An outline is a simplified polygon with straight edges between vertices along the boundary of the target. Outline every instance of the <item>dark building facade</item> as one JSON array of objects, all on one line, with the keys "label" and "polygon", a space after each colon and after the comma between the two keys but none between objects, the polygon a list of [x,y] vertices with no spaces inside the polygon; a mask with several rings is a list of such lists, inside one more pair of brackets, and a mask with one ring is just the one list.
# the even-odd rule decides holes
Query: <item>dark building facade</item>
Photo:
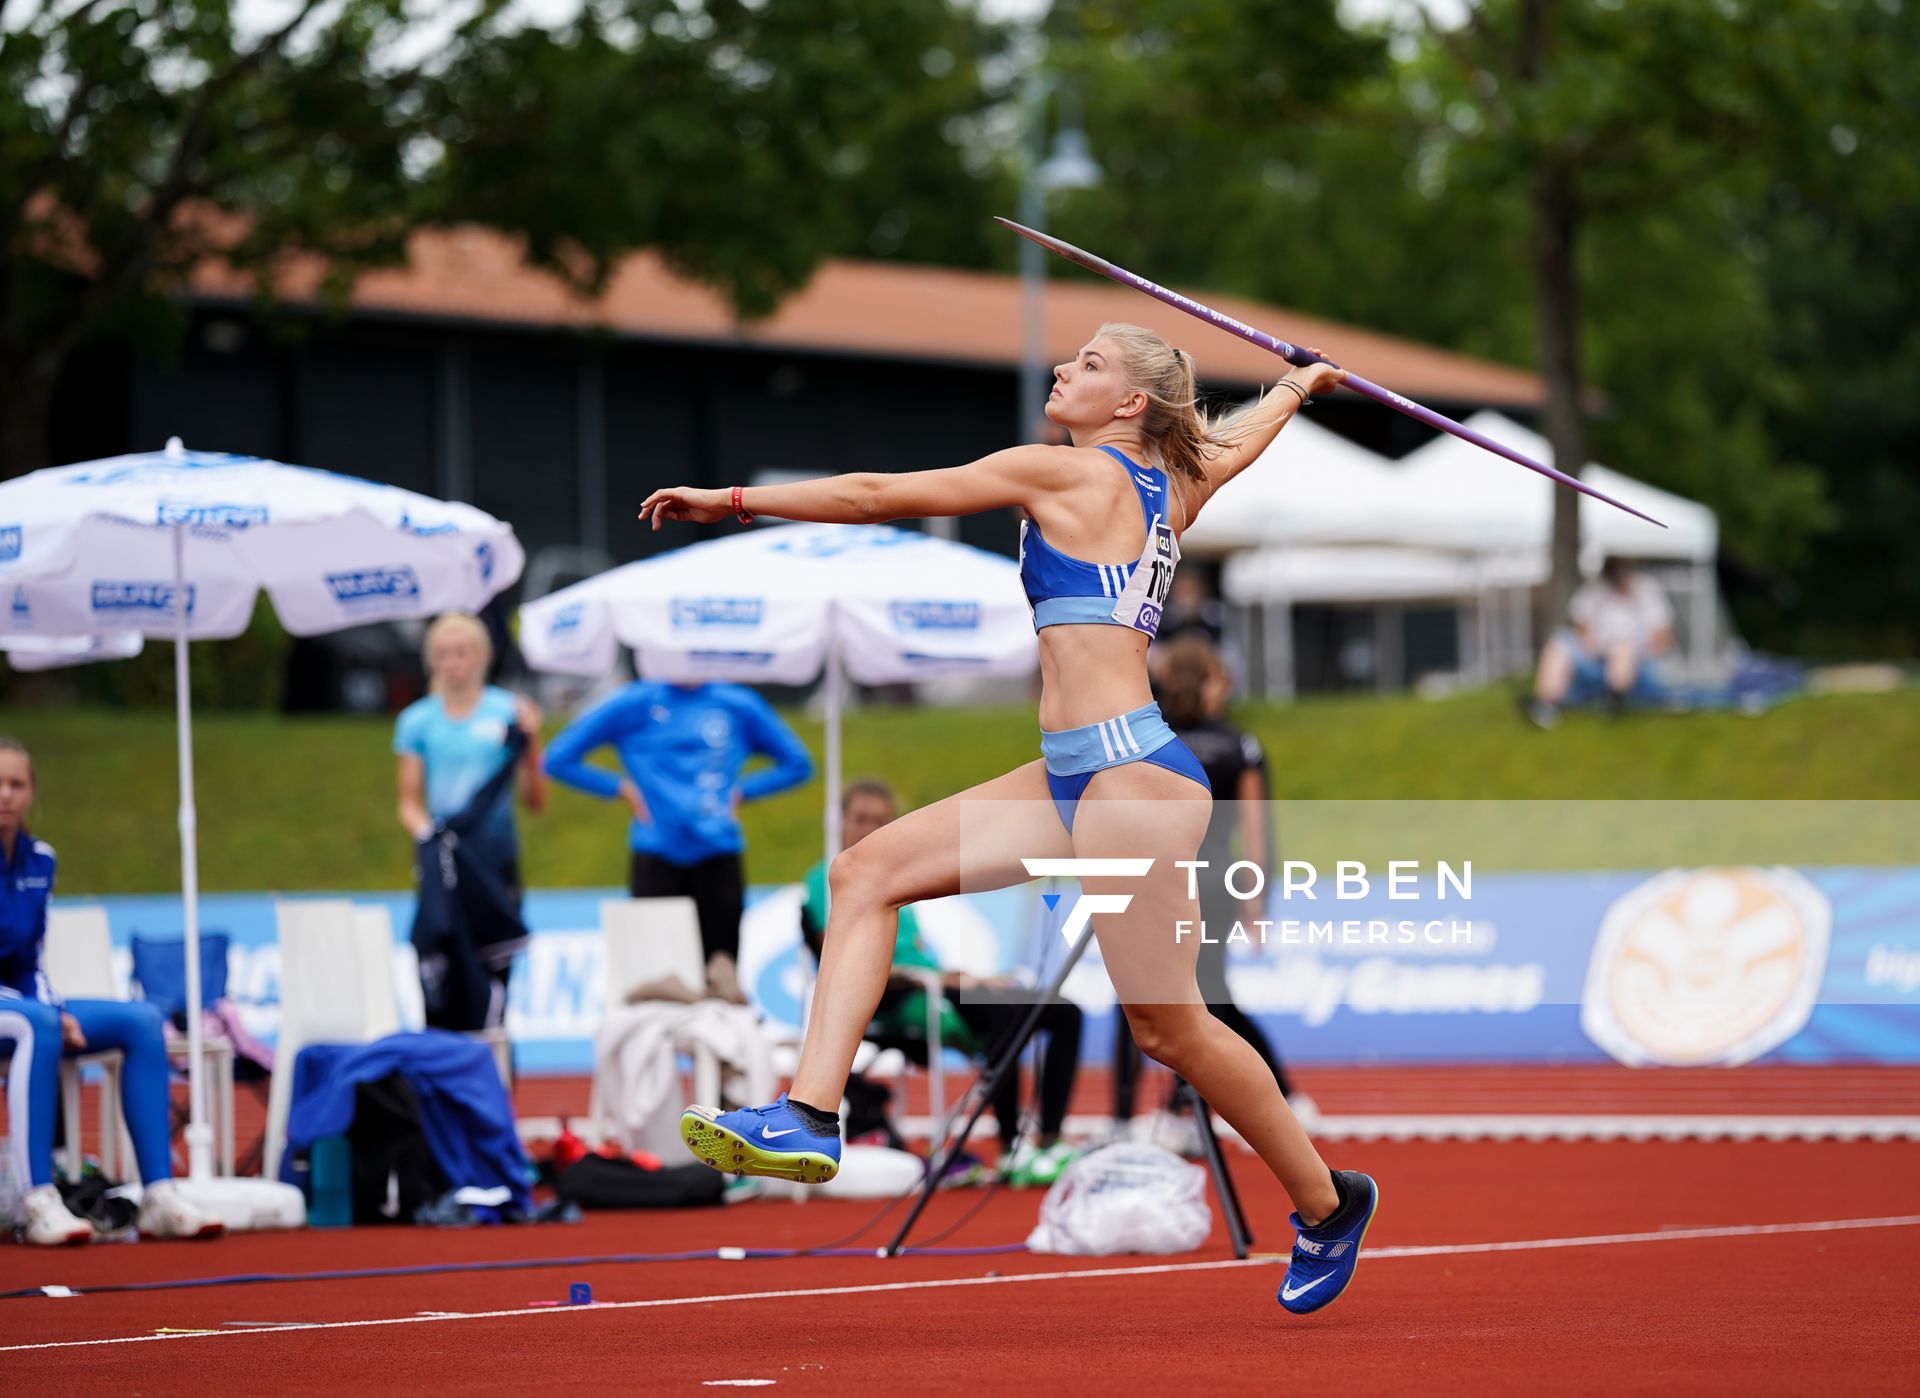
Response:
[{"label": "dark building facade", "polygon": [[[346,311],[327,312],[294,296],[269,317],[233,288],[198,285],[186,300],[190,329],[164,359],[106,347],[76,357],[57,391],[51,437],[56,462],[156,448],[175,435],[194,448],[251,453],[467,501],[513,524],[532,561],[553,548],[624,563],[687,541],[685,527],[652,531],[635,519],[638,504],[659,485],[749,483],[765,473],[820,474],[957,465],[1017,441],[1019,283],[1005,276],[866,264],[833,264],[764,327],[736,327],[706,293],[644,268],[592,305],[567,296],[484,230],[425,236],[409,270],[370,275]],[[1274,310],[1222,302],[1227,311],[1359,350],[1382,377],[1442,411],[1461,416],[1486,405],[1524,413],[1539,391],[1530,375]],[[1285,370],[1275,359],[1120,288],[1058,281],[1048,289],[1049,361],[1107,319],[1138,319],[1196,346],[1209,396],[1235,402]],[[1315,406],[1320,423],[1392,457],[1431,435],[1403,416],[1350,394]],[[958,521],[958,538],[1008,555],[1017,547],[1014,520],[1002,513]]]}]

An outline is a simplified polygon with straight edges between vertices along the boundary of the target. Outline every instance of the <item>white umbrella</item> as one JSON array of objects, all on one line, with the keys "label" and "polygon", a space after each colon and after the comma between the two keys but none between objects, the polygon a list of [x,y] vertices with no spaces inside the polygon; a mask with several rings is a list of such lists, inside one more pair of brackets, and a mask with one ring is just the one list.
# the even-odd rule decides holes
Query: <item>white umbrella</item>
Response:
[{"label": "white umbrella", "polygon": [[792,523],[717,538],[614,569],[522,607],[520,649],[534,668],[586,677],[611,670],[621,643],[634,649],[639,673],[646,678],[686,682],[720,680],[801,685],[827,672],[827,854],[838,851],[842,669],[863,684],[897,683],[956,673],[996,676],[1029,674],[1037,663],[1037,648],[1016,561],[983,550],[893,526]]},{"label": "white umbrella", "polygon": [[9,663],[15,670],[32,671],[66,667],[102,660],[131,658],[140,654],[144,646],[144,638],[139,632],[118,632],[104,635],[72,636],[0,635],[0,650],[5,652]]},{"label": "white umbrella", "polygon": [[479,607],[518,578],[525,556],[510,527],[477,509],[358,479],[251,457],[187,451],[173,438],[165,450],[43,470],[0,485],[0,590],[11,590],[13,617],[23,614],[29,649],[44,656],[97,642],[104,658],[125,646],[128,633],[174,640],[190,1073],[189,1175],[197,1183],[211,1177],[211,1133],[206,1124],[201,1059],[197,860],[187,641],[231,637],[245,631],[262,588],[271,596],[284,626],[295,635],[320,634],[363,623]]}]

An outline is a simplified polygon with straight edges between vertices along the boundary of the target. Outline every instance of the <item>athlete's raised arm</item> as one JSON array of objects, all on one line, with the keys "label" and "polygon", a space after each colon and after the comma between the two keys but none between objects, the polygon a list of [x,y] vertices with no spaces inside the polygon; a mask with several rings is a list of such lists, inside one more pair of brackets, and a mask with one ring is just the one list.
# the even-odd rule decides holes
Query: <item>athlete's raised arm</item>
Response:
[{"label": "athlete's raised arm", "polygon": [[1076,471],[1074,450],[1066,447],[1031,445],[1006,449],[959,467],[899,473],[857,472],[787,484],[715,489],[671,487],[654,491],[640,506],[639,519],[651,519],[654,530],[669,519],[709,524],[738,514],[827,523],[878,523],[897,519],[967,515],[1001,507],[1026,506],[1037,497],[1067,485]]},{"label": "athlete's raised arm", "polygon": [[1255,405],[1233,416],[1220,428],[1227,441],[1203,462],[1207,484],[1207,499],[1259,457],[1309,397],[1330,391],[1346,378],[1345,371],[1324,362],[1292,370]]}]

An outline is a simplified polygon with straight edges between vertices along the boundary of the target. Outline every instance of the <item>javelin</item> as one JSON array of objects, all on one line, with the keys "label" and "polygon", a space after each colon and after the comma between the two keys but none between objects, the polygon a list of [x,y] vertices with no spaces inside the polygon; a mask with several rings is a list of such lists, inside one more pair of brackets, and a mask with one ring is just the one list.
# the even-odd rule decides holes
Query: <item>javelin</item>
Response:
[{"label": "javelin", "polygon": [[[1160,300],[1302,367],[1325,361],[1308,350],[1255,329],[1205,305],[1130,272],[1059,239],[998,216],[995,221],[1068,260]],[[1343,385],[1397,410],[1661,528],[1667,526],[1647,514],[1585,484],[1567,473],[1537,462],[1494,439],[1348,371]]]}]

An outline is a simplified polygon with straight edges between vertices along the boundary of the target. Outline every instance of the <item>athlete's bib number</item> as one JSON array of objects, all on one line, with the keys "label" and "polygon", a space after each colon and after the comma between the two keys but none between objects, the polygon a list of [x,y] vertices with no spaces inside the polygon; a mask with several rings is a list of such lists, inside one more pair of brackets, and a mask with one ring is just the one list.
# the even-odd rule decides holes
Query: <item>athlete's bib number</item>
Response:
[{"label": "athlete's bib number", "polygon": [[1151,634],[1156,632],[1170,592],[1178,557],[1178,550],[1173,529],[1155,517],[1151,540],[1113,614],[1115,619]]}]

